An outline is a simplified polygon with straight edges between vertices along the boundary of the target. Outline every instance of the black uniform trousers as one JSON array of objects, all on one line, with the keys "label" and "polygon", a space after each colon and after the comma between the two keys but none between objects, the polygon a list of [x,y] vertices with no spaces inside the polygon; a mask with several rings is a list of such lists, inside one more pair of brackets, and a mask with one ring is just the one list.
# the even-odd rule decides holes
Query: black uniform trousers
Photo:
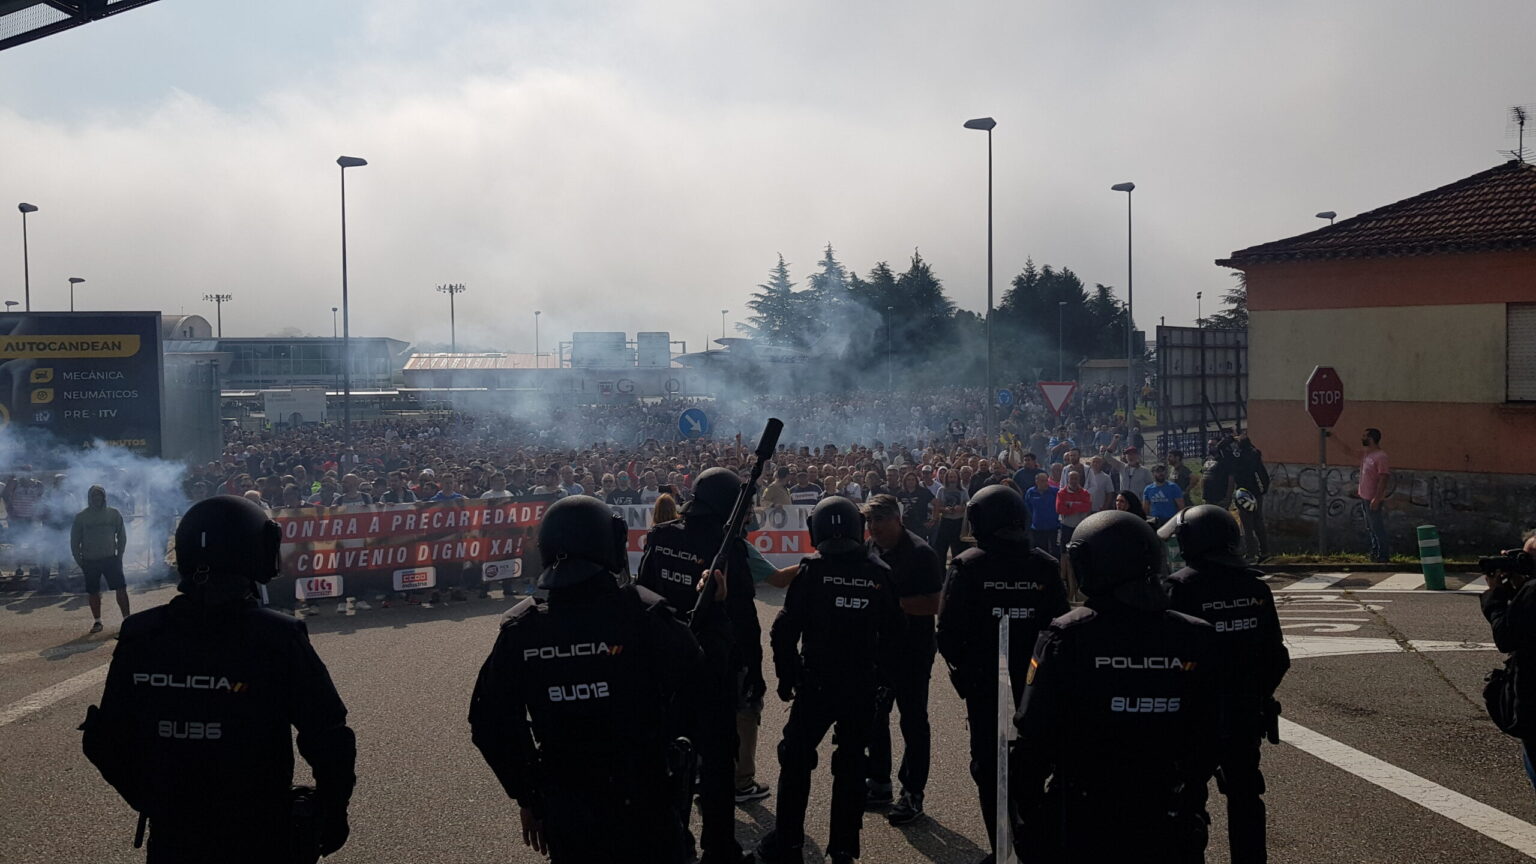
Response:
[{"label": "black uniform trousers", "polygon": [[[1225,738],[1219,747],[1216,780],[1219,790],[1227,799],[1229,845],[1232,864],[1262,864],[1267,860],[1266,843],[1266,809],[1261,796],[1265,791],[1265,782],[1260,768],[1262,737]],[[1204,809],[1209,790],[1208,784],[1194,791],[1200,808]]]},{"label": "black uniform trousers", "polygon": [[629,778],[603,775],[602,764],[570,766],[568,774],[544,789],[544,826],[551,864],[592,864],[621,861],[637,864],[673,864],[686,858],[677,841],[682,825],[667,796],[654,793],[666,784],[665,775],[658,772]]},{"label": "black uniform trousers", "polygon": [[[1138,864],[1203,864],[1208,824],[1203,813],[1194,811],[1187,801],[1171,800],[1161,801],[1142,795],[1125,795],[1126,789],[1095,794],[1054,782],[1039,806],[1030,808],[1014,838],[1020,860],[1038,864],[1078,864],[1082,862],[1134,861]],[[1127,789],[1141,788],[1132,778],[1126,778]]]},{"label": "black uniform trousers", "polygon": [[907,649],[886,668],[888,686],[881,691],[869,740],[868,773],[870,785],[884,789],[890,787],[893,757],[890,718],[893,706],[899,711],[899,724],[904,747],[898,778],[903,791],[922,797],[929,777],[931,751],[931,734],[928,709],[930,683],[936,648],[930,644],[925,650]]},{"label": "black uniform trousers", "polygon": [[804,817],[808,805],[812,773],[817,763],[817,749],[829,729],[834,729],[834,749],[831,764],[833,778],[830,835],[826,848],[827,856],[842,854],[858,857],[860,853],[859,838],[865,804],[866,747],[875,710],[875,686],[872,674],[861,676],[840,676],[817,679],[808,676],[797,690],[778,750],[780,769],[775,834],[784,846],[797,846],[804,841]]},{"label": "black uniform trousers", "polygon": [[699,789],[698,804],[702,823],[700,845],[706,857],[733,860],[740,858],[741,848],[735,837],[735,761],[739,744],[736,729],[736,709],[739,692],[738,677],[729,662],[729,643],[719,638],[717,633],[699,636],[705,653],[706,679],[697,698],[691,734],[698,758]]}]

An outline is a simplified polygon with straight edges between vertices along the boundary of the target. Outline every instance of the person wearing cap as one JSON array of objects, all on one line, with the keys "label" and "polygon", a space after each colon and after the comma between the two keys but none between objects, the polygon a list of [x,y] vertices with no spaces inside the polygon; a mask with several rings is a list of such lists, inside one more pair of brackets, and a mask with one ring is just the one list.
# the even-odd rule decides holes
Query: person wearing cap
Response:
[{"label": "person wearing cap", "polygon": [[[1266,861],[1265,809],[1261,796],[1265,788],[1260,766],[1260,749],[1266,732],[1273,732],[1280,708],[1273,696],[1290,665],[1271,589],[1259,578],[1264,574],[1247,566],[1242,554],[1243,532],[1230,513],[1220,507],[1206,503],[1184,510],[1162,525],[1157,534],[1164,540],[1177,538],[1186,567],[1168,577],[1166,585],[1172,609],[1211,622],[1215,631],[1215,645],[1232,670],[1224,721],[1211,771],[1227,800],[1229,840],[1232,864],[1253,864]],[[1195,791],[1203,809],[1209,785],[1202,780]]]},{"label": "person wearing cap", "polygon": [[686,758],[669,765],[675,743],[670,735],[671,715],[702,675],[703,656],[695,639],[655,593],[638,586],[618,586],[626,567],[627,524],[600,500],[578,494],[551,504],[539,528],[540,559],[548,563],[537,584],[549,594],[547,604],[528,597],[503,615],[495,644],[481,669],[471,697],[469,719],[473,741],[509,797],[517,802],[523,843],[558,864],[617,861],[670,864],[686,860],[685,788],[693,784]]},{"label": "person wearing cap", "polygon": [[1152,474],[1141,462],[1140,449],[1134,446],[1128,446],[1123,450],[1124,461],[1119,470],[1119,489],[1141,492],[1153,482]]}]

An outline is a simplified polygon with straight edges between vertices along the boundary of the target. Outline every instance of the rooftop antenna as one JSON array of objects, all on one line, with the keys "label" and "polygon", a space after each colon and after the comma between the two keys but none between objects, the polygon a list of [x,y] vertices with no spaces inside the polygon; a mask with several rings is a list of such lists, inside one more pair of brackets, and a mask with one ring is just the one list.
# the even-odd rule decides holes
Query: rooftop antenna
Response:
[{"label": "rooftop antenna", "polygon": [[1510,128],[1506,132],[1506,137],[1513,133],[1517,139],[1517,148],[1512,151],[1503,151],[1522,164],[1526,164],[1526,157],[1523,140],[1525,125],[1533,106],[1517,106],[1509,108],[1509,116]]}]

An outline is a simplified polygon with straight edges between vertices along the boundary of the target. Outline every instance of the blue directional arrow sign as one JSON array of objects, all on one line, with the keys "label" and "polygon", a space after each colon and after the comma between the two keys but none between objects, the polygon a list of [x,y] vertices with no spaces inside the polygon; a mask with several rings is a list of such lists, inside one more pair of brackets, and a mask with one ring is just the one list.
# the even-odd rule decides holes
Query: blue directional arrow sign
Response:
[{"label": "blue directional arrow sign", "polygon": [[1013,401],[1013,393],[1008,389],[999,389],[996,394],[997,404],[1004,407],[1011,405]]},{"label": "blue directional arrow sign", "polygon": [[684,438],[698,438],[708,436],[711,428],[709,418],[701,408],[689,408],[680,414],[678,422],[679,431]]}]

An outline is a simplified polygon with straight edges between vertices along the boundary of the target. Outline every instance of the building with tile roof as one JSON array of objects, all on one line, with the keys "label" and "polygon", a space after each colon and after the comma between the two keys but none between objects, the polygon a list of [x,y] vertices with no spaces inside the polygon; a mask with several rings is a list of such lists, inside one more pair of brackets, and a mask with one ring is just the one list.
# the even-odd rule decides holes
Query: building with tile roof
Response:
[{"label": "building with tile roof", "polygon": [[[1326,447],[1329,524],[1345,535],[1358,526],[1352,497],[1362,428],[1379,427],[1393,469],[1392,524],[1401,552],[1415,548],[1407,540],[1416,524],[1454,522],[1475,512],[1483,525],[1468,524],[1449,546],[1515,541],[1518,528],[1536,523],[1536,503],[1527,503],[1531,475],[1536,473],[1536,166],[1511,161],[1435,189],[1301,235],[1243,248],[1216,262],[1245,274],[1250,319],[1249,422],[1255,442],[1281,470],[1275,484],[1281,518],[1316,525],[1318,434],[1303,405],[1304,384],[1315,366],[1333,366],[1343,380],[1346,408]],[[1285,482],[1314,491],[1285,501]]]}]

